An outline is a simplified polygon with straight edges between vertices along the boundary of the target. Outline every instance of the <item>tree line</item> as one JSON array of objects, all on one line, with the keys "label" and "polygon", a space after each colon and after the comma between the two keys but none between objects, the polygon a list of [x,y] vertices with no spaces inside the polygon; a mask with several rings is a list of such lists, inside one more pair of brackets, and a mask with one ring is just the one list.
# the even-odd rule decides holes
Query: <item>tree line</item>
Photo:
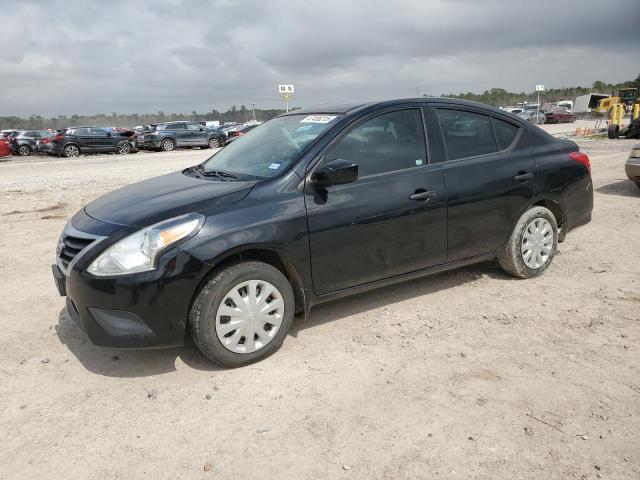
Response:
[{"label": "tree line", "polygon": [[79,115],[75,114],[70,116],[62,115],[48,118],[38,115],[32,115],[26,119],[16,116],[6,116],[0,117],[0,129],[59,129],[72,126],[125,127],[129,128],[137,126],[172,121],[186,120],[191,121],[210,121],[217,120],[223,123],[232,122],[244,123],[252,120],[265,121],[286,112],[282,109],[248,109],[243,104],[239,108],[233,106],[223,113],[214,109],[206,113],[199,113],[194,110],[190,114],[157,112],[149,114],[119,114],[115,112],[111,114]]},{"label": "tree line", "polygon": [[[636,87],[640,92],[640,74],[633,80],[614,84],[597,81],[590,87],[570,87],[551,89],[541,92],[540,98],[542,103],[564,100],[575,100],[576,97],[590,93],[599,93],[615,95],[620,88]],[[480,94],[471,92],[456,94],[452,93],[440,96],[479,102],[495,106],[511,106],[523,101],[532,102],[537,102],[537,92],[510,92],[501,88],[493,88]]]},{"label": "tree line", "polygon": [[[265,121],[283,113],[283,109],[248,109],[244,104],[239,107],[233,106],[225,112],[220,112],[214,109],[206,113],[199,113],[194,110],[189,114],[167,113],[160,111],[150,114],[116,114],[76,115],[68,116],[64,115],[48,118],[37,115],[33,115],[28,118],[13,116],[0,117],[0,129],[58,129],[70,126],[88,125],[106,127],[132,127],[162,122],[183,120],[196,121],[207,121],[218,120],[223,123],[230,122],[244,123],[252,120]],[[545,90],[541,95],[541,102],[553,102],[561,100],[574,100],[578,96],[592,92],[615,95],[618,89],[622,88],[635,87],[640,91],[640,73],[635,80],[614,84],[597,81],[590,87],[569,87]],[[471,92],[456,94],[442,94],[441,97],[448,97],[479,102],[495,106],[507,106],[516,104],[523,101],[537,101],[537,92],[510,92],[501,88],[493,88],[480,94]]]}]

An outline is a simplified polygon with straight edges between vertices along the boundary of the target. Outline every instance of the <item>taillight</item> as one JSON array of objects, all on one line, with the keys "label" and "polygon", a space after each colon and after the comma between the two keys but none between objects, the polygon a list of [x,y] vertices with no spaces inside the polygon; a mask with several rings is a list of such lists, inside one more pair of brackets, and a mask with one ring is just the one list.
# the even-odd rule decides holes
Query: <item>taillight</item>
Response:
[{"label": "taillight", "polygon": [[569,153],[569,157],[573,160],[585,166],[589,173],[591,173],[591,169],[589,157],[584,153],[579,151],[577,151]]}]

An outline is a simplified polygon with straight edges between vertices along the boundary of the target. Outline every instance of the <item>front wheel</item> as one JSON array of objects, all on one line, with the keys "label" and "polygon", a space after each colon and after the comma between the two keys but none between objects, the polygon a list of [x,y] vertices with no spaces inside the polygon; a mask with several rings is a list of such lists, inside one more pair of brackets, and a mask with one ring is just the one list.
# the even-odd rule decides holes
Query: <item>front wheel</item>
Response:
[{"label": "front wheel", "polygon": [[222,145],[221,141],[216,137],[212,137],[209,141],[208,144],[210,148],[220,148]]},{"label": "front wheel", "polygon": [[232,265],[218,272],[201,288],[194,301],[189,314],[189,325],[194,342],[201,352],[213,362],[228,367],[238,367],[261,360],[271,354],[281,345],[293,322],[295,307],[294,294],[290,283],[282,272],[269,264],[253,261],[248,261]]},{"label": "front wheel", "polygon": [[117,148],[117,152],[122,155],[125,155],[131,153],[132,147],[131,149],[131,144],[128,142],[123,142],[119,144]]},{"label": "front wheel", "polygon": [[558,229],[556,220],[552,212],[543,207],[538,206],[530,209],[522,215],[515,227],[505,249],[498,256],[499,263],[503,270],[514,276],[522,278],[529,278],[541,275],[551,263],[556,251],[558,240]]}]

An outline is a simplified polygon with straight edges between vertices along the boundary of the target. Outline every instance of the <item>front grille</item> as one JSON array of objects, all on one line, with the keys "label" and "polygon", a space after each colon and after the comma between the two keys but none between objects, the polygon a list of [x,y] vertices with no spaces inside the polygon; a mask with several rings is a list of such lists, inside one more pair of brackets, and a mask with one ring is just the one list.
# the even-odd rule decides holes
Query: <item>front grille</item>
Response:
[{"label": "front grille", "polygon": [[65,272],[71,262],[78,254],[95,241],[95,238],[91,238],[85,237],[85,238],[72,235],[65,232],[62,236],[60,246],[59,257]]}]

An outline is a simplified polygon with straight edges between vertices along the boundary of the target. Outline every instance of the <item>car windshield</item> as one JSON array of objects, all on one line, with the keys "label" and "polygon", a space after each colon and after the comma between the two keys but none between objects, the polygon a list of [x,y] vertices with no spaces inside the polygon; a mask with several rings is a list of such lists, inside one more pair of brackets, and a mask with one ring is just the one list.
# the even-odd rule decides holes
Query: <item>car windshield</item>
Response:
[{"label": "car windshield", "polygon": [[218,152],[203,164],[203,172],[216,172],[221,171],[230,173],[236,176],[248,176],[260,178],[274,177],[288,168],[318,136],[339,120],[343,116],[320,114],[316,115],[290,115],[275,118],[252,129]]}]

